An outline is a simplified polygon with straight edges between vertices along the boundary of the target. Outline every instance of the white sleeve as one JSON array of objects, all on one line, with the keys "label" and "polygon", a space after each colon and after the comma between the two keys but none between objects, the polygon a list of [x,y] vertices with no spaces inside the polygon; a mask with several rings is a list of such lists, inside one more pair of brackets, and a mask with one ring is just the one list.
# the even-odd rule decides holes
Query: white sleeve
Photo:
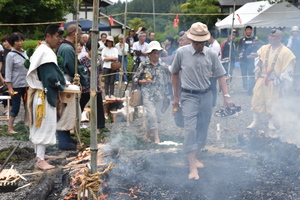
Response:
[{"label": "white sleeve", "polygon": [[291,88],[293,79],[292,74],[293,76],[293,62],[290,62],[287,68],[283,71],[279,77],[280,81],[282,82],[282,86],[284,89],[288,89]]},{"label": "white sleeve", "polygon": [[125,55],[127,55],[129,50],[129,45],[127,43],[123,43],[125,44],[125,47],[124,51]]},{"label": "white sleeve", "polygon": [[106,57],[104,57],[106,53],[106,49],[105,47],[102,51],[101,57],[104,62],[104,58]]},{"label": "white sleeve", "polygon": [[281,73],[280,78],[281,81],[288,81],[292,82],[293,81],[292,77],[293,73],[293,64],[291,63],[289,63],[288,67]]},{"label": "white sleeve", "polygon": [[133,45],[132,49],[134,50],[138,50],[136,44],[137,43],[133,43]]},{"label": "white sleeve", "polygon": [[114,48],[113,55],[112,57],[114,57],[118,58],[118,52],[117,48]]}]

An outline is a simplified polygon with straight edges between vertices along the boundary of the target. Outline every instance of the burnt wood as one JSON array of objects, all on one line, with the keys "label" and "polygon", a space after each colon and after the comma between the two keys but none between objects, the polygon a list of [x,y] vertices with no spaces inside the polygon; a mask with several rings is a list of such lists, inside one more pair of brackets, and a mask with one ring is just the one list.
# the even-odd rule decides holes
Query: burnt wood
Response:
[{"label": "burnt wood", "polygon": [[35,188],[32,189],[26,199],[27,200],[38,200],[47,199],[47,198],[54,188],[54,180],[50,177],[47,175],[46,175],[42,177]]}]

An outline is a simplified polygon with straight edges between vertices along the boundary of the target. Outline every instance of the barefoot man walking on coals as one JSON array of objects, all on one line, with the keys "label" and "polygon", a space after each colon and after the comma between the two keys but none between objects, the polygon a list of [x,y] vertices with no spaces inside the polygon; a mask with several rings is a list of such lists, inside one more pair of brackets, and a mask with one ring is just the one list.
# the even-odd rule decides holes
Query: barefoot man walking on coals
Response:
[{"label": "barefoot man walking on coals", "polygon": [[198,22],[193,24],[187,33],[187,37],[192,41],[192,44],[184,46],[178,49],[171,70],[173,75],[172,80],[174,95],[173,107],[178,107],[178,85],[179,73],[181,70],[181,85],[182,89],[181,98],[181,105],[184,118],[185,139],[184,140],[184,152],[187,153],[190,168],[189,179],[199,180],[199,177],[197,168],[203,168],[204,166],[198,159],[199,150],[206,145],[207,134],[212,112],[212,95],[210,87],[210,75],[217,77],[224,96],[224,102],[227,106],[231,107],[233,103],[230,98],[224,75],[226,73],[216,53],[212,50],[205,46],[205,42],[210,38],[210,33],[208,30],[206,25],[200,22]]}]

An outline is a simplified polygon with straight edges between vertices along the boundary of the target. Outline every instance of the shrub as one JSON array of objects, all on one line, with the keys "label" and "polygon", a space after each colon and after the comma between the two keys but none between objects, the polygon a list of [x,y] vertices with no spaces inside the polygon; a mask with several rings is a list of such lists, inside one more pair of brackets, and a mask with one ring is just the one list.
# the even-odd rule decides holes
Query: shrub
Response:
[{"label": "shrub", "polygon": [[40,43],[40,40],[25,40],[23,45],[23,49],[26,50],[30,48],[31,48],[35,49],[38,44],[39,41]]}]

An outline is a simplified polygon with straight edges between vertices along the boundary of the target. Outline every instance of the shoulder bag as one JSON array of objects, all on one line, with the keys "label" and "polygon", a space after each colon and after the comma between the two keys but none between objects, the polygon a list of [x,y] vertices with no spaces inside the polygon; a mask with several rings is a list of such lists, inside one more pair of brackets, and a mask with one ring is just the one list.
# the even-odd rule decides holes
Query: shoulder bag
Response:
[{"label": "shoulder bag", "polygon": [[111,65],[111,69],[114,71],[116,71],[121,68],[121,62],[117,61],[118,62],[112,62]]}]

